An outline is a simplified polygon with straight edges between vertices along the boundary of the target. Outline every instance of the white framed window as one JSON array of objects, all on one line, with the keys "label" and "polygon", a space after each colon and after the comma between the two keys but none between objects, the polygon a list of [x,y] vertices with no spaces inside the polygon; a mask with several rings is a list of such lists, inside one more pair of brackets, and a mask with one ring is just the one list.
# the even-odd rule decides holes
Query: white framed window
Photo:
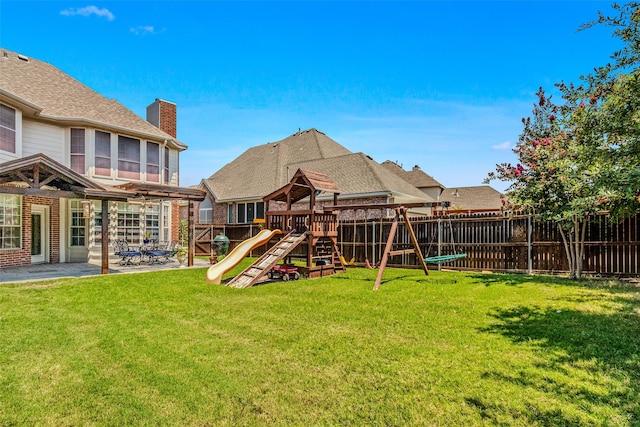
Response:
[{"label": "white framed window", "polygon": [[94,171],[95,175],[106,176],[111,176],[111,134],[100,131],[95,131],[95,167]]},{"label": "white framed window", "polygon": [[20,195],[0,194],[0,249],[17,249],[22,247],[22,198]]},{"label": "white framed window", "polygon": [[87,219],[84,215],[84,209],[81,200],[70,200],[70,221],[69,244],[73,247],[79,247],[86,246],[87,228]]},{"label": "white framed window", "polygon": [[140,140],[124,136],[118,135],[118,177],[127,179],[140,180]]},{"label": "white framed window", "polygon": [[16,110],[0,103],[0,150],[6,151],[12,153],[16,153]]},{"label": "white framed window", "polygon": [[162,216],[162,240],[165,242],[169,242],[171,239],[171,203],[165,202],[162,206],[163,213]]},{"label": "white framed window", "polygon": [[130,243],[138,244],[141,243],[140,205],[138,204],[120,202],[118,204],[117,219],[117,240],[125,240]]},{"label": "white framed window", "polygon": [[147,149],[146,181],[154,182],[160,182],[160,147],[157,143],[149,142],[148,141],[146,145]]},{"label": "white framed window", "polygon": [[70,136],[70,161],[71,169],[81,174],[85,173],[85,129],[72,128]]},{"label": "white framed window", "polygon": [[208,224],[213,223],[213,219],[212,215],[213,211],[213,207],[210,199],[207,198],[200,203],[199,210],[199,223],[204,224]]},{"label": "white framed window", "polygon": [[170,180],[170,166],[169,168],[170,151],[168,147],[165,147],[164,150],[164,184],[169,184]]},{"label": "white framed window", "polygon": [[237,223],[249,223],[253,222],[255,218],[264,219],[264,202],[251,202],[247,203],[237,203]]},{"label": "white framed window", "polygon": [[145,204],[145,238],[153,240],[160,240],[160,204]]}]

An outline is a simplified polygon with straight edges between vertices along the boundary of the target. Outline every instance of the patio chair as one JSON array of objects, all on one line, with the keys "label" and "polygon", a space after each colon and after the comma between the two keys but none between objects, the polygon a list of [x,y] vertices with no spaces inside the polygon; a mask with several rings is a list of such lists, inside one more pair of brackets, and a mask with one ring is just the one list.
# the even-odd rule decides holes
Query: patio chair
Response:
[{"label": "patio chair", "polygon": [[115,240],[114,243],[115,250],[114,253],[121,258],[119,262],[120,265],[136,265],[140,264],[142,256],[141,252],[135,248],[129,246],[128,242],[125,240]]},{"label": "patio chair", "polygon": [[164,242],[156,242],[155,246],[151,249],[146,252],[146,253],[149,258],[149,263],[166,263],[173,254],[173,250],[177,242],[171,242],[171,244]]}]

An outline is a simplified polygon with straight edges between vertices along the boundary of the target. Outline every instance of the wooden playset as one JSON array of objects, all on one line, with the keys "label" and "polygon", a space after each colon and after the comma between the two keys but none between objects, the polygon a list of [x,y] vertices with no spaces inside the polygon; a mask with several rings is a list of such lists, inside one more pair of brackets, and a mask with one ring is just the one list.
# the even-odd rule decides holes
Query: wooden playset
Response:
[{"label": "wooden playset", "polygon": [[[444,206],[447,202],[388,204],[337,205],[337,198],[339,191],[335,185],[325,174],[314,171],[299,169],[287,185],[264,197],[265,209],[265,226],[268,230],[277,231],[285,236],[275,243],[257,260],[242,272],[227,283],[228,286],[239,288],[250,287],[262,281],[281,260],[290,261],[295,258],[304,259],[304,266],[296,266],[299,273],[310,278],[316,278],[335,274],[346,269],[345,262],[338,248],[338,215],[341,210],[393,209],[395,213],[384,251],[379,264],[379,269],[373,290],[379,289],[389,257],[411,253],[415,254],[425,274],[428,275],[427,262],[434,262],[423,255],[407,214],[409,208]],[[412,248],[394,250],[394,241],[398,227],[399,221],[404,221],[411,240]],[[333,205],[320,209],[316,208],[316,197],[322,193],[333,196]],[[306,209],[294,204],[307,198],[309,203]]]}]

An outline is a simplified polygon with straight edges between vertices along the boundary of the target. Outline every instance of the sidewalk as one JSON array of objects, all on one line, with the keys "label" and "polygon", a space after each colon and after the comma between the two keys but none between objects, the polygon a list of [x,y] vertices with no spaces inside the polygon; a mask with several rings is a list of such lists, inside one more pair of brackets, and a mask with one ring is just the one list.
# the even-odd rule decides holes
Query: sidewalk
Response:
[{"label": "sidewalk", "polygon": [[[58,278],[74,277],[97,276],[101,276],[101,265],[92,263],[60,263],[58,264],[34,264],[27,266],[5,268],[0,270],[0,283],[14,283],[31,281],[48,280]],[[114,259],[109,266],[109,274],[128,274],[155,271],[168,270],[180,268],[178,262],[172,258],[166,264],[154,264],[150,265],[146,264],[122,266]],[[210,266],[209,262],[200,259],[194,258],[194,266],[190,268],[202,268]]]}]

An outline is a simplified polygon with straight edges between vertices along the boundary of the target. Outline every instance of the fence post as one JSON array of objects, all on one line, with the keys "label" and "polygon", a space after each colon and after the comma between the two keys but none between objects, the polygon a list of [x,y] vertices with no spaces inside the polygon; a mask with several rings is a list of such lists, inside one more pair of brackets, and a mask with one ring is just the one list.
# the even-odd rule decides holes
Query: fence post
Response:
[{"label": "fence post", "polygon": [[[441,221],[440,217],[438,217],[437,224],[437,233],[438,237],[437,252],[437,257],[441,256],[442,233],[441,225]],[[442,263],[438,262],[438,271],[441,271],[441,264]]]},{"label": "fence post", "polygon": [[532,217],[530,213],[527,218],[527,274],[531,275],[532,271]]}]

